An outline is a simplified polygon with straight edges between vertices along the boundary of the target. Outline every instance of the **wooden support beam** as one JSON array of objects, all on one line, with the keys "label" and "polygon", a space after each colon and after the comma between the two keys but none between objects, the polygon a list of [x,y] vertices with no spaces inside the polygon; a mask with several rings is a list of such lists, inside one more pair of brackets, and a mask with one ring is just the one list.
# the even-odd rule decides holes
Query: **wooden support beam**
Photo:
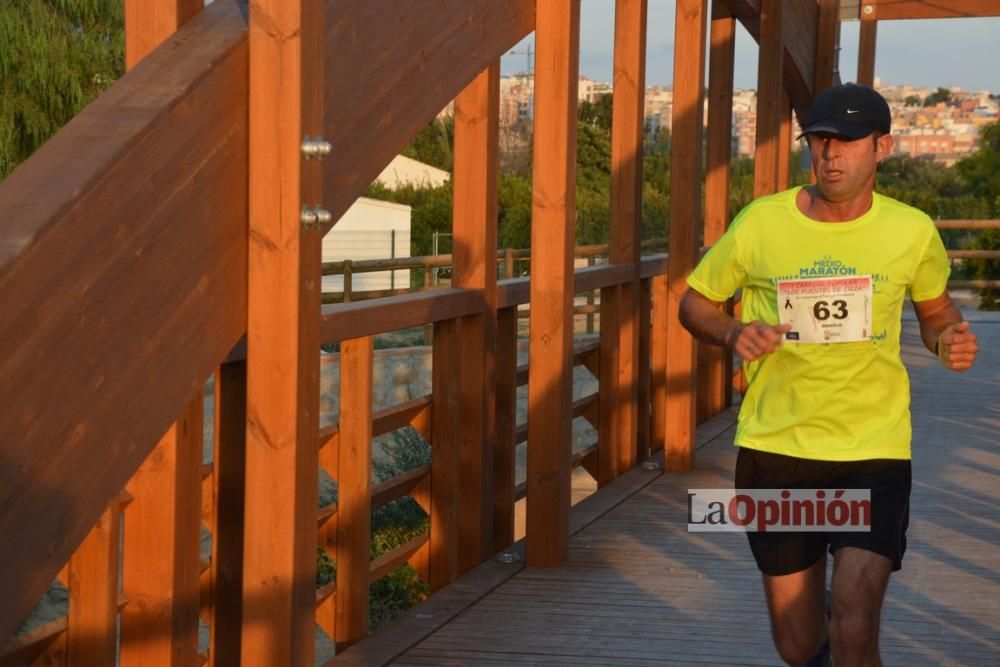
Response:
[{"label": "wooden support beam", "polygon": [[213,451],[213,526],[211,572],[211,630],[209,650],[210,664],[220,666],[239,663],[242,609],[246,434],[246,360],[222,364],[215,375],[215,400],[214,404],[215,440]]},{"label": "wooden support beam", "polygon": [[143,59],[165,39],[176,31],[183,24],[204,7],[204,0],[124,0],[125,33],[125,57],[126,69],[130,69]]},{"label": "wooden support beam", "polygon": [[666,410],[665,453],[666,469],[673,471],[690,471],[694,464],[694,451],[696,388],[696,361],[694,340],[680,324],[678,317],[680,300],[686,289],[686,279],[698,260],[698,241],[696,231],[701,222],[701,192],[704,84],[706,33],[708,6],[707,0],[678,0],[676,5],[674,67],[674,93],[672,131],[671,209],[667,322]]},{"label": "wooden support beam", "polygon": [[875,16],[876,20],[929,19],[1000,16],[1000,5],[994,0],[949,0],[945,2],[938,0],[879,0]]},{"label": "wooden support beam", "polygon": [[[812,85],[814,72],[816,68],[818,9],[817,0],[803,1],[787,1],[782,3],[782,33],[785,37],[783,62],[784,86],[792,99],[796,111],[802,116],[807,111],[815,94]],[[719,0],[734,15],[753,38],[762,44],[760,32],[763,0]]]},{"label": "wooden support beam", "polygon": [[250,234],[248,275],[247,392],[246,485],[254,492],[246,494],[242,665],[312,664],[314,654],[315,602],[319,397],[320,229],[303,225],[302,213],[324,205],[321,160],[305,160],[300,149],[304,138],[321,136],[323,126],[325,19],[324,0],[258,0],[249,14],[250,72],[249,148]]},{"label": "wooden support beam", "polygon": [[783,93],[779,110],[780,114],[777,171],[777,190],[785,190],[790,186],[791,176],[791,164],[794,128],[792,107],[787,95]]},{"label": "wooden support beam", "polygon": [[200,391],[190,403],[184,415],[175,423],[136,473],[126,488],[134,499],[127,511],[124,530],[122,588],[129,603],[122,612],[120,662],[124,666],[159,664],[175,666],[193,666],[198,664],[198,619],[200,564],[200,536],[203,397]]},{"label": "wooden support beam", "polygon": [[818,0],[819,13],[818,18],[814,84],[813,89],[815,95],[834,84],[835,74],[839,67],[838,39],[840,19],[840,0]]},{"label": "wooden support beam", "polygon": [[68,609],[68,630],[66,642],[67,665],[114,665],[116,659],[119,571],[120,509],[117,500],[111,503],[70,560],[68,571],[69,604]]},{"label": "wooden support beam", "polygon": [[877,24],[876,15],[878,0],[865,0],[862,4],[862,8],[860,20],[857,83],[870,87],[874,86],[876,53],[877,47]]},{"label": "wooden support beam", "polygon": [[460,455],[460,427],[459,416],[460,394],[456,380],[461,371],[458,364],[458,320],[447,320],[435,323],[433,335],[432,386],[432,447],[430,493],[430,511],[429,582],[432,592],[438,590],[455,579],[458,574],[458,542],[457,504],[459,499]]},{"label": "wooden support beam", "polygon": [[620,348],[619,315],[620,295],[621,287],[615,286],[602,289],[600,311],[601,319],[598,369],[595,374],[599,384],[599,415],[595,426],[598,431],[598,449],[596,473],[595,478],[600,488],[617,478],[618,473],[618,459],[621,434],[618,430],[620,402],[618,376]]},{"label": "wooden support beam", "polygon": [[369,604],[371,521],[372,408],[373,404],[373,337],[344,340],[341,345],[340,422],[340,445],[338,449],[338,489],[336,533],[336,554],[337,578],[335,641],[339,650],[367,636],[369,628]]},{"label": "wooden support beam", "polygon": [[651,427],[651,337],[652,315],[652,283],[650,278],[641,280],[639,307],[640,316],[639,327],[639,336],[637,404],[636,418],[637,422],[637,460],[642,461],[649,457],[652,448]]},{"label": "wooden support beam", "polygon": [[496,429],[493,472],[494,476],[493,493],[493,535],[492,552],[496,553],[508,547],[514,540],[514,502],[513,495],[515,468],[515,441],[517,425],[517,332],[518,320],[516,307],[497,310],[496,386],[495,401]]},{"label": "wooden support beam", "polygon": [[781,109],[784,97],[781,75],[783,53],[782,42],[782,0],[761,0],[757,104],[757,116],[754,191],[754,197],[776,193],[779,189],[778,179],[779,171]]},{"label": "wooden support beam", "polygon": [[570,491],[573,319],[573,259],[575,216],[576,132],[580,6],[578,0],[536,0],[535,101],[532,220],[530,361],[533,367],[529,379],[527,542],[527,561],[530,565],[553,566],[563,562],[568,554]]},{"label": "wooden support beam", "polygon": [[[615,8],[614,90],[612,120],[611,173],[611,216],[609,262],[631,265],[633,272],[632,280],[610,294],[614,301],[606,306],[602,298],[601,332],[605,330],[604,309],[615,314],[608,324],[617,326],[617,367],[612,385],[616,402],[612,409],[616,476],[636,465],[638,450],[637,406],[640,356],[639,259],[641,251],[642,165],[643,156],[645,72],[647,22],[647,0],[617,0]],[[606,373],[601,380],[602,386],[611,375]]]},{"label": "wooden support beam", "polygon": [[[203,393],[198,391],[179,420],[173,424],[135,474],[126,488],[133,498],[124,532],[122,566],[122,588],[131,603],[122,613],[119,662],[125,666],[152,663],[175,666],[196,664],[198,652],[198,609],[201,496],[201,468]],[[125,0],[126,69],[130,70],[199,11],[204,4],[195,0]]]},{"label": "wooden support beam", "polygon": [[495,422],[496,307],[497,299],[497,175],[499,163],[499,61],[480,73],[455,100],[455,136],[453,240],[453,287],[480,289],[484,302],[484,312],[464,317],[460,323],[460,371],[455,379],[459,383],[461,424],[458,520],[459,536],[459,575],[466,572],[491,555],[493,503],[492,474]]},{"label": "wooden support beam", "polygon": [[[730,16],[712,19],[710,26],[710,47],[708,101],[707,158],[705,188],[705,213],[703,245],[709,248],[720,239],[729,225],[730,217],[729,201],[730,195],[732,145],[731,141],[736,19]],[[729,351],[715,346],[699,346],[699,396],[704,396],[705,403],[699,411],[700,417],[710,417],[729,405],[731,398],[730,386],[731,364]],[[713,13],[723,5],[719,0],[713,0]]]},{"label": "wooden support beam", "polygon": [[533,30],[534,0],[434,0],[433,5],[424,0],[327,0],[326,62],[327,66],[326,133],[337,159],[325,161],[326,181],[330,187],[329,208],[335,221],[347,210],[396,154],[480,72],[513,47]]}]

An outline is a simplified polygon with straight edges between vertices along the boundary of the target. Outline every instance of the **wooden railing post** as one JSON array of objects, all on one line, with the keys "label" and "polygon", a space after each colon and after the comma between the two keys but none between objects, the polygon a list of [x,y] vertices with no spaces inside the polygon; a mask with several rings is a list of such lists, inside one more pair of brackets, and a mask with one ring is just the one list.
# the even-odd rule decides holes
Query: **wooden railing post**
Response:
[{"label": "wooden railing post", "polygon": [[650,384],[651,419],[650,447],[653,452],[666,448],[668,341],[668,275],[657,275],[651,279],[651,308],[650,357],[651,361]]},{"label": "wooden railing post", "polygon": [[371,482],[373,375],[373,338],[369,337],[342,341],[340,354],[341,368],[338,467],[337,473],[338,493],[336,531],[337,539],[337,574],[335,639],[339,650],[368,635],[369,625],[369,571],[371,535]]},{"label": "wooden railing post", "polygon": [[320,243],[325,213],[321,159],[306,160],[301,148],[305,137],[319,137],[323,132],[325,4],[322,0],[258,0],[249,14],[249,194],[250,240],[248,274],[247,426],[243,628],[241,657],[243,665],[311,665],[314,656],[319,402]]},{"label": "wooden railing post", "polygon": [[[708,99],[708,125],[705,197],[704,246],[711,247],[721,238],[729,224],[730,171],[731,157],[732,111],[736,19],[724,13],[723,2],[714,0],[710,32],[711,36]],[[730,352],[726,349],[713,346],[699,345],[699,396],[705,399],[699,406],[699,421],[709,418],[728,406],[731,400],[731,381],[732,365]]]},{"label": "wooden railing post", "polygon": [[694,340],[680,324],[678,313],[680,300],[686,289],[686,278],[697,262],[698,254],[696,227],[701,222],[701,189],[704,81],[704,60],[708,6],[707,0],[678,0],[676,4],[675,34],[672,167],[671,172],[671,217],[669,240],[669,258],[667,352],[666,445],[665,458],[667,471],[688,471],[694,466],[694,449],[696,394],[696,361]]},{"label": "wooden railing post", "polygon": [[[588,309],[588,311],[585,316],[586,324],[586,334],[593,334],[595,330],[595,320],[594,313]],[[588,291],[585,297],[586,305],[592,308],[595,304],[595,295],[594,291]],[[586,262],[588,267],[593,267],[595,264],[595,257],[592,255],[587,257]],[[575,332],[575,314],[574,316],[574,334]],[[574,296],[574,310],[575,308],[575,294]],[[575,257],[574,259],[574,268],[575,266]]]},{"label": "wooden railing post", "polygon": [[[125,518],[122,586],[129,603],[122,612],[120,664],[196,665],[198,657],[198,621],[200,558],[200,513],[203,395],[199,390],[182,416],[164,436],[127,486],[134,499]],[[130,70],[202,8],[202,0],[125,0],[126,66]]]},{"label": "wooden railing post", "polygon": [[494,432],[497,280],[497,175],[499,160],[499,65],[498,61],[482,72],[455,100],[455,141],[452,287],[481,289],[484,302],[484,313],[463,318],[459,325],[460,362],[455,380],[459,384],[461,424],[458,524],[459,530],[459,574],[466,572],[491,555],[493,506],[492,476]]},{"label": "wooden railing post", "polygon": [[616,475],[634,466],[642,446],[638,444],[638,414],[636,404],[639,399],[640,363],[649,359],[640,355],[641,322],[640,307],[639,261],[641,253],[641,209],[647,14],[647,0],[617,0],[615,11],[614,95],[613,100],[611,163],[611,222],[609,242],[609,262],[631,264],[633,268],[633,280],[608,295],[613,301],[606,306],[602,292],[601,328],[603,333],[605,312],[613,312],[618,342],[617,364],[610,374],[602,372],[601,385],[612,374],[616,401],[612,412],[616,454],[615,461]]},{"label": "wooden railing post", "polygon": [[120,508],[116,498],[108,507],[69,562],[67,586],[69,590],[68,629],[66,649],[68,666],[113,665],[116,657],[119,577],[119,542]]},{"label": "wooden railing post", "polygon": [[778,191],[787,189],[791,182],[791,164],[794,127],[793,118],[793,110],[790,99],[787,94],[782,93],[779,110],[780,116],[778,141],[777,186]]},{"label": "wooden railing post", "polygon": [[514,541],[515,444],[517,425],[517,334],[518,320],[517,306],[500,309],[497,313],[496,380],[495,403],[495,430],[493,502],[493,540],[492,549],[494,553],[504,549]]},{"label": "wooden railing post", "polygon": [[215,440],[213,452],[213,523],[212,550],[210,646],[209,650],[210,664],[220,667],[239,663],[242,608],[246,436],[246,361],[236,361],[220,365],[215,377]]},{"label": "wooden railing post", "polygon": [[[653,320],[652,303],[652,279],[643,279],[640,284],[639,301],[639,331],[637,403],[636,417],[637,425],[637,457],[640,462],[648,457],[653,449],[651,409],[652,380],[651,329]],[[662,443],[658,446],[662,449]]]},{"label": "wooden railing post", "polygon": [[199,11],[204,5],[204,0],[125,0],[124,5],[125,31],[125,54],[126,68],[131,69],[162,42]]},{"label": "wooden railing post", "polygon": [[124,526],[122,587],[129,603],[122,611],[120,661],[122,665],[198,665],[198,614],[199,604],[203,395],[200,390],[189,404],[185,414],[175,423],[136,473],[125,489],[134,499],[127,509]]},{"label": "wooden railing post", "polygon": [[343,265],[342,283],[343,301],[344,303],[348,303],[352,301],[353,281],[352,259],[345,259]]},{"label": "wooden railing post", "polygon": [[460,456],[459,448],[460,438],[459,412],[460,396],[456,379],[460,372],[457,356],[458,342],[458,320],[445,320],[434,324],[432,374],[432,401],[431,517],[429,555],[430,587],[433,592],[453,581],[458,575],[458,537],[457,504],[459,496]]},{"label": "wooden railing post", "polygon": [[550,566],[561,564],[568,556],[571,454],[573,317],[576,133],[580,6],[577,0],[536,0],[536,44],[531,279],[531,304],[529,397],[527,503],[527,560],[529,565]]},{"label": "wooden railing post", "polygon": [[504,275],[505,279],[512,279],[514,276],[514,250],[508,247],[504,251]]},{"label": "wooden railing post", "polygon": [[619,315],[618,309],[619,303],[620,285],[601,289],[599,354],[598,375],[598,430],[597,483],[600,488],[614,480],[618,474],[618,448],[622,445],[618,429],[618,412],[621,401],[618,375],[620,348]]}]

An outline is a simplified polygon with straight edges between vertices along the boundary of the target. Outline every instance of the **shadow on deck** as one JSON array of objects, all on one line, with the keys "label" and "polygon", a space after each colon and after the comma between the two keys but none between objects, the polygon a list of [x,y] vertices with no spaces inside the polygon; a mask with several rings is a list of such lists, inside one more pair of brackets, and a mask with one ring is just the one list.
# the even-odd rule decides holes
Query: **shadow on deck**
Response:
[{"label": "shadow on deck", "polygon": [[[781,665],[771,642],[760,579],[742,534],[695,534],[686,532],[686,488],[731,486],[735,449],[730,446],[736,411],[728,411],[700,428],[696,472],[689,475],[661,475],[636,468],[574,508],[570,559],[561,568],[527,570],[519,564],[485,563],[379,634],[347,650],[339,659],[347,663],[415,665],[474,664],[701,665]],[[961,376],[945,371],[922,348],[914,321],[904,322],[903,351],[912,382],[914,478],[908,547],[903,570],[892,577],[883,614],[882,651],[886,664],[993,665],[1000,654],[1000,519],[995,514],[1000,502],[1000,317],[974,313],[970,316],[983,348],[976,370]]]}]

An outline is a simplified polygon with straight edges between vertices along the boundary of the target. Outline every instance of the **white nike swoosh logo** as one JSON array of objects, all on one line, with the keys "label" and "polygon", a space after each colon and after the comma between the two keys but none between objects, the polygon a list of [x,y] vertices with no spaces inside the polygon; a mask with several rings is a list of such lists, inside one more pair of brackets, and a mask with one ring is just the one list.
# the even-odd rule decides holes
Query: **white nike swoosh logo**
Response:
[{"label": "white nike swoosh logo", "polygon": [[847,110],[846,113],[849,114],[859,113],[859,110]]}]

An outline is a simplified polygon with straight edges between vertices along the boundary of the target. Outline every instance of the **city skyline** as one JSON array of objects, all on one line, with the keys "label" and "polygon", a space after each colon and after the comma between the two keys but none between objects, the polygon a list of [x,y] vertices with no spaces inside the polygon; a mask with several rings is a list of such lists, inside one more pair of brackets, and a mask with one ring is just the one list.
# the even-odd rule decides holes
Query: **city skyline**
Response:
[{"label": "city skyline", "polygon": [[[966,90],[987,90],[1000,94],[1000,58],[995,45],[1000,29],[1000,17],[993,18],[902,21],[881,22],[878,27],[878,42],[876,58],[876,76],[887,84],[908,84],[921,87],[958,86]],[[613,61],[614,0],[581,0],[580,74],[599,81],[611,82]],[[674,2],[667,0],[649,0],[648,10],[647,67],[646,84],[670,86],[672,82]],[[737,88],[756,88],[757,64],[756,43],[738,23],[734,83]],[[842,23],[840,71],[843,81],[854,81],[857,65],[858,21]],[[524,70],[526,61],[524,52],[533,39],[533,34],[515,48],[521,54],[504,56],[502,63],[502,73],[509,74]]]}]

